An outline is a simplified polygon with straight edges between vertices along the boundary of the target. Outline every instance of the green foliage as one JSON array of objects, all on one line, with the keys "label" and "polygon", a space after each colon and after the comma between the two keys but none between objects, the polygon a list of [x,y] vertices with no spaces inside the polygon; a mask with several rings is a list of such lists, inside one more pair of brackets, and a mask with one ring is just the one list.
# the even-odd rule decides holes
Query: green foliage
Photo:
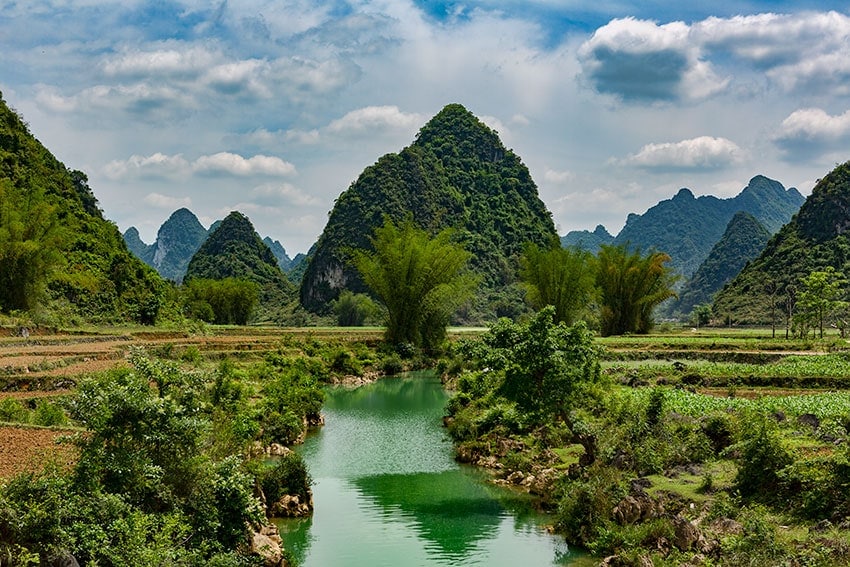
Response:
[{"label": "green foliage", "polygon": [[754,217],[745,211],[738,211],[729,223],[723,235],[714,245],[708,255],[685,285],[673,309],[683,313],[687,313],[701,304],[710,303],[714,294],[737,275],[748,262],[756,258],[764,249],[770,238],[770,232]]},{"label": "green foliage", "polygon": [[503,146],[497,134],[459,104],[447,106],[421,129],[415,142],[400,152],[386,155],[364,170],[356,181],[339,196],[307,267],[301,286],[301,301],[310,310],[323,310],[344,288],[356,292],[366,291],[366,287],[353,265],[347,265],[345,249],[371,250],[369,236],[389,218],[397,224],[410,214],[420,226],[433,235],[446,228],[455,228],[457,239],[471,255],[471,270],[482,278],[476,297],[477,308],[466,313],[471,318],[494,319],[495,306],[491,304],[502,299],[490,295],[514,284],[517,278],[517,262],[525,242],[548,244],[556,235],[551,217],[537,194],[537,188],[519,157]]},{"label": "green foliage", "polygon": [[572,325],[587,308],[594,296],[595,266],[593,254],[579,249],[566,249],[557,244],[547,249],[542,248],[534,243],[529,243],[525,248],[521,263],[520,275],[524,282],[529,300],[537,311],[548,305],[554,306],[554,321]]},{"label": "green foliage", "polygon": [[742,428],[741,439],[738,444],[740,455],[737,475],[735,481],[736,486],[743,497],[769,498],[776,495],[780,484],[780,472],[793,461],[792,456],[784,446],[775,426],[765,417],[753,414]]},{"label": "green foliage", "polygon": [[494,368],[504,372],[504,380],[501,390],[508,399],[516,402],[519,408],[528,413],[547,417],[564,414],[567,403],[582,384],[594,381],[599,377],[598,353],[592,343],[592,335],[582,323],[569,328],[562,323],[554,324],[554,308],[550,306],[541,310],[527,325],[519,325],[504,319],[500,320],[483,339],[486,345],[493,351],[490,355]]},{"label": "green foliage", "polygon": [[186,313],[191,317],[212,323],[245,325],[251,317],[259,300],[259,286],[251,281],[229,277],[219,280],[196,278],[187,281],[183,289],[183,301]]},{"label": "green foliage", "polygon": [[30,413],[26,407],[21,402],[21,401],[14,398],[5,398],[0,401],[0,421],[19,423],[28,423],[30,420]]},{"label": "green foliage", "polygon": [[349,290],[345,290],[340,293],[339,297],[331,302],[331,307],[337,319],[337,325],[345,327],[363,326],[367,320],[377,317],[378,313],[378,308],[368,295],[359,293],[354,293]]},{"label": "green foliage", "polygon": [[834,312],[845,306],[846,302],[839,300],[845,293],[844,288],[848,282],[842,273],[838,272],[831,266],[827,266],[823,271],[813,271],[801,280],[802,289],[799,295],[797,310],[800,317],[819,331],[820,337],[823,337],[824,324]]},{"label": "green foliage", "polygon": [[84,173],[69,170],[33,137],[20,117],[0,99],[0,237],[0,309],[31,308],[44,301],[71,305],[75,314],[94,321],[133,321],[145,324],[156,323],[165,301],[165,287],[155,272],[129,253],[115,225],[104,219]]},{"label": "green foliage", "polygon": [[[818,182],[796,216],[773,237],[759,257],[752,261],[716,295],[713,308],[716,315],[740,323],[771,323],[774,308],[784,315],[788,327],[791,323],[802,278],[816,271],[824,271],[829,265],[838,272],[847,273],[850,245],[845,233],[847,207],[850,202],[850,161],[838,166]],[[777,306],[770,299],[777,299]]]},{"label": "green foliage", "polygon": [[310,496],[309,491],[312,481],[302,457],[299,453],[292,451],[277,458],[273,466],[266,467],[259,478],[262,489],[267,502],[272,503],[278,501],[283,495],[291,495],[298,496],[301,502],[307,502]]},{"label": "green foliage", "polygon": [[457,307],[471,296],[477,282],[475,277],[465,269],[471,254],[451,241],[452,231],[445,230],[431,238],[426,231],[416,227],[410,217],[398,226],[388,216],[383,226],[377,229],[372,240],[374,251],[352,250],[353,262],[365,282],[383,305],[386,311],[386,339],[391,345],[407,343],[430,350],[435,349],[442,343],[450,317]]},{"label": "green foliage", "polygon": [[259,375],[263,381],[263,399],[259,406],[263,438],[266,443],[292,444],[297,441],[304,431],[305,420],[313,420],[318,417],[324,400],[324,393],[313,374],[309,372],[302,364],[290,364],[281,360],[278,364],[267,364],[259,369]]},{"label": "green foliage", "polygon": [[671,288],[677,279],[665,265],[671,259],[665,253],[655,252],[643,256],[639,250],[630,252],[625,245],[612,246],[602,245],[598,257],[597,284],[600,290],[601,328],[603,336],[624,334],[629,332],[648,333],[654,323],[652,316],[654,308],[663,301],[676,295]]},{"label": "green foliage", "polygon": [[187,267],[184,282],[188,285],[195,279],[219,280],[232,279],[246,280],[258,286],[259,308],[266,312],[273,312],[281,306],[290,302],[294,298],[295,289],[280,269],[272,252],[262,241],[248,218],[238,212],[231,212],[211,233],[192,258]]},{"label": "green foliage", "polygon": [[139,237],[138,231],[134,228],[128,229],[123,237],[131,252],[157,271],[163,277],[178,283],[182,281],[190,261],[207,237],[208,233],[192,212],[185,208],[180,208],[171,214],[158,230],[156,242],[150,245],[144,244]]}]

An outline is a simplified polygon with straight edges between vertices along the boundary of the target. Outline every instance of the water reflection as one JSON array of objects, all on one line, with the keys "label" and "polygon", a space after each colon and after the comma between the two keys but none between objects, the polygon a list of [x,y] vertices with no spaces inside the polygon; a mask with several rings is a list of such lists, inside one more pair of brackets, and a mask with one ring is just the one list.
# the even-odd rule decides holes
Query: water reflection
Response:
[{"label": "water reflection", "polygon": [[315,513],[312,519],[280,522],[284,544],[304,567],[339,565],[399,566],[482,565],[566,565],[572,557],[562,539],[548,535],[539,526],[540,517],[528,510],[526,499],[482,482],[478,472],[458,466],[452,459],[451,445],[439,423],[447,397],[435,377],[391,379],[353,390],[337,389],[330,391],[325,406],[326,426],[308,439],[301,449],[316,482],[314,489]]}]

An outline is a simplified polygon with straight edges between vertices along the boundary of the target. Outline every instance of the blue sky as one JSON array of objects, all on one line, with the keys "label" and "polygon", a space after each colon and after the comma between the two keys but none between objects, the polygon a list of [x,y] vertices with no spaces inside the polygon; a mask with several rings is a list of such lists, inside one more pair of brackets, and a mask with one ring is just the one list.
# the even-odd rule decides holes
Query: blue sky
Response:
[{"label": "blue sky", "polygon": [[446,104],[459,102],[496,130],[529,168],[561,234],[602,224],[616,235],[631,212],[640,213],[686,186],[696,194],[736,195],[754,175],[763,174],[808,194],[817,179],[850,157],[850,11],[844,2],[717,2],[709,3],[605,1],[259,0],[212,2],[177,0],[156,2],[83,0],[0,2],[0,88],[6,101],[23,115],[33,133],[69,167],[85,171],[104,211],[123,230],[133,225],[151,243],[159,226],[177,207],[190,207],[206,225],[236,209],[250,217],[260,233],[280,240],[291,254],[306,250],[321,233],[335,198],[382,155],[410,144],[419,128]]}]

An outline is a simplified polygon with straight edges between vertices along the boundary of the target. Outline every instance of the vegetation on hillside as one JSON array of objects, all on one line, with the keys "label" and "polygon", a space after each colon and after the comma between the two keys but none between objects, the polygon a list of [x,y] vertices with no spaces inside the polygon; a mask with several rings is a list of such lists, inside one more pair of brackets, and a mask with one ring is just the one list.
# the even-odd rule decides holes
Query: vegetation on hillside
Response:
[{"label": "vegetation on hillside", "polygon": [[4,281],[0,310],[30,309],[46,303],[50,306],[38,312],[41,320],[49,324],[59,323],[58,318],[97,321],[133,321],[150,324],[157,321],[167,300],[167,288],[158,275],[130,253],[115,225],[104,219],[84,173],[68,169],[34,138],[19,115],[9,108],[0,96],[0,190],[3,194],[0,216],[0,262],[5,263],[0,273]]},{"label": "vegetation on hillside", "polygon": [[850,225],[850,217],[847,213],[850,200],[850,161],[838,166],[818,182],[797,215],[772,238],[759,256],[751,262],[717,294],[713,306],[714,317],[723,321],[746,324],[750,323],[773,324],[779,319],[790,329],[794,321],[794,314],[803,278],[816,271],[824,271],[828,266],[841,273],[850,273],[850,243],[845,232]]},{"label": "vegetation on hillside", "polygon": [[700,265],[693,277],[687,281],[672,309],[681,314],[688,314],[699,304],[711,303],[714,294],[739,273],[748,262],[756,258],[765,247],[771,235],[751,214],[739,210],[729,223],[722,237],[712,248],[708,256]]},{"label": "vegetation on hillside", "polygon": [[364,170],[356,181],[337,198],[327,224],[310,258],[301,286],[301,302],[311,310],[323,310],[344,288],[359,293],[367,290],[355,269],[347,264],[344,251],[351,248],[371,250],[369,236],[383,224],[385,216],[398,223],[410,214],[420,228],[435,233],[445,228],[454,228],[457,239],[472,256],[471,267],[483,279],[473,309],[465,313],[466,319],[487,320],[498,309],[517,312],[523,309],[519,290],[515,285],[518,258],[526,242],[549,243],[556,235],[551,216],[538,196],[536,187],[526,167],[514,153],[503,146],[497,134],[459,104],[447,106],[422,128],[413,144],[396,153],[386,155]]}]

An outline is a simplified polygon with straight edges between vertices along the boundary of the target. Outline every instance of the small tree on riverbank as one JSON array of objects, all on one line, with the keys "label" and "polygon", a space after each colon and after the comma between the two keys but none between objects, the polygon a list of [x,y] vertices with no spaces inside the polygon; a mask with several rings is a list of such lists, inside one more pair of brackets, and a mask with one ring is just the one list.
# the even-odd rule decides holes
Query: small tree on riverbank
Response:
[{"label": "small tree on riverbank", "polygon": [[407,343],[427,349],[438,347],[445,336],[445,330],[454,311],[471,296],[477,284],[477,278],[466,269],[471,254],[451,240],[451,230],[444,230],[432,237],[425,231],[416,227],[409,216],[399,226],[387,217],[383,226],[376,229],[372,239],[373,251],[352,250],[352,260],[365,282],[385,309],[386,341],[395,345]]}]

